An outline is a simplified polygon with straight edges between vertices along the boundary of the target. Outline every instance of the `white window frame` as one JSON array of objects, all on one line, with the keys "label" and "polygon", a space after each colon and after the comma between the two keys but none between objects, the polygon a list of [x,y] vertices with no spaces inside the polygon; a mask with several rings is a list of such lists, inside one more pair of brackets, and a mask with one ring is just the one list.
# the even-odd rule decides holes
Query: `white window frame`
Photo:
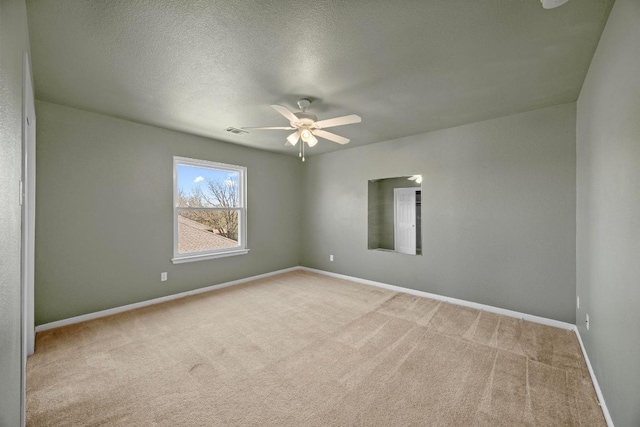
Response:
[{"label": "white window frame", "polygon": [[[173,256],[172,261],[174,264],[213,259],[231,256],[248,254],[249,250],[247,247],[247,204],[246,191],[247,171],[246,167],[210,161],[174,156],[173,163]],[[178,252],[178,213],[180,209],[186,209],[177,207],[179,199],[178,182],[178,166],[180,165],[207,168],[232,172],[237,172],[239,176],[238,189],[240,193],[238,199],[241,205],[237,208],[232,208],[238,211],[238,246],[231,248],[223,248],[205,251],[182,254]],[[228,210],[228,208],[198,208],[208,210]]]}]

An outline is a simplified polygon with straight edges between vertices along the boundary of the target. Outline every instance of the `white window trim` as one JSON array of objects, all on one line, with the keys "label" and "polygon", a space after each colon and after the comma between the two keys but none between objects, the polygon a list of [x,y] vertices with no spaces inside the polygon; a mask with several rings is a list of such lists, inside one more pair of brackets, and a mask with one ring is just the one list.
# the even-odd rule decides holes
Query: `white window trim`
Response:
[{"label": "white window trim", "polygon": [[[204,260],[208,260],[232,256],[248,254],[249,250],[247,247],[247,200],[246,193],[247,171],[246,167],[210,161],[174,156],[173,163],[173,254],[172,263],[176,264]],[[238,198],[241,202],[241,207],[237,208],[239,221],[238,232],[238,240],[239,246],[214,250],[181,254],[178,251],[178,188],[177,175],[178,165],[182,165],[226,170],[239,173],[239,179],[238,188],[240,193]]]}]

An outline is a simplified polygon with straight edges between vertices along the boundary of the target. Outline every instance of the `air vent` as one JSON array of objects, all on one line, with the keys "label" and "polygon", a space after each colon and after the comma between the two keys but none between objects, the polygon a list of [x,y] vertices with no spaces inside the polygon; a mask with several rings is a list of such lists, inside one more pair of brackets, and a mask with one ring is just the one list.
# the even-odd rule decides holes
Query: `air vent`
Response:
[{"label": "air vent", "polygon": [[224,130],[226,131],[237,135],[241,135],[249,133],[249,132],[244,130],[232,127],[229,127]]}]

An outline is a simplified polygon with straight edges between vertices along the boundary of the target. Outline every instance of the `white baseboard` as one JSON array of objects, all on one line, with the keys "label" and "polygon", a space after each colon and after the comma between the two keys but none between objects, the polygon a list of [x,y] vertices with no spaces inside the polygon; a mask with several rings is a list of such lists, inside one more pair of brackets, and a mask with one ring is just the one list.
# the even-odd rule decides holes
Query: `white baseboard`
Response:
[{"label": "white baseboard", "polygon": [[253,276],[237,280],[179,293],[136,303],[113,308],[52,322],[36,326],[34,331],[38,332],[78,323],[107,316],[143,307],[161,303],[194,295],[233,286],[268,277],[293,271],[299,270],[298,266]]},{"label": "white baseboard", "polygon": [[333,277],[404,293],[425,297],[458,305],[477,309],[559,328],[577,331],[576,326],[568,323],[510,310],[430,293],[346,275],[300,266],[288,268],[233,281],[201,288],[167,296],[122,306],[39,325],[35,327],[35,331],[39,332],[107,316],[147,306],[161,303],[185,297],[236,285],[263,278],[298,270],[302,270]]},{"label": "white baseboard", "polygon": [[315,269],[306,267],[299,267],[303,270],[346,280],[374,286],[390,290],[433,299],[489,312],[554,327],[569,330],[575,330],[575,325],[560,321],[510,310],[483,304],[468,301],[439,295],[417,290],[397,286],[365,279]]},{"label": "white baseboard", "polygon": [[594,371],[591,364],[585,348],[579,331],[576,326],[574,329],[578,339],[582,352],[589,371],[590,376],[596,392],[597,397],[603,413],[606,422],[609,427],[614,427],[613,421],[610,414],[605,402],[604,397],[601,390]]},{"label": "white baseboard", "polygon": [[494,313],[568,330],[577,331],[576,325],[564,322],[492,306],[454,298],[370,280],[301,266],[296,266],[228,282],[149,300],[65,319],[36,326],[35,331],[38,332],[115,314],[143,307],[194,295],[236,285],[263,278],[298,270],[306,271],[378,287],[398,292],[424,297]]}]

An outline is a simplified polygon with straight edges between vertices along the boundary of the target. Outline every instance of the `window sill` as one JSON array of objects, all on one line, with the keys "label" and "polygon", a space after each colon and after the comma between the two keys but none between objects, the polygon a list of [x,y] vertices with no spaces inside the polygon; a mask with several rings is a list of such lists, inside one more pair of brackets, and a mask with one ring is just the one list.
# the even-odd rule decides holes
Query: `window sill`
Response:
[{"label": "window sill", "polygon": [[241,250],[236,250],[219,253],[211,254],[212,253],[207,254],[197,255],[188,256],[176,257],[171,260],[173,264],[178,264],[199,261],[208,260],[227,257],[239,255],[244,255],[248,253],[250,249],[239,249]]}]

